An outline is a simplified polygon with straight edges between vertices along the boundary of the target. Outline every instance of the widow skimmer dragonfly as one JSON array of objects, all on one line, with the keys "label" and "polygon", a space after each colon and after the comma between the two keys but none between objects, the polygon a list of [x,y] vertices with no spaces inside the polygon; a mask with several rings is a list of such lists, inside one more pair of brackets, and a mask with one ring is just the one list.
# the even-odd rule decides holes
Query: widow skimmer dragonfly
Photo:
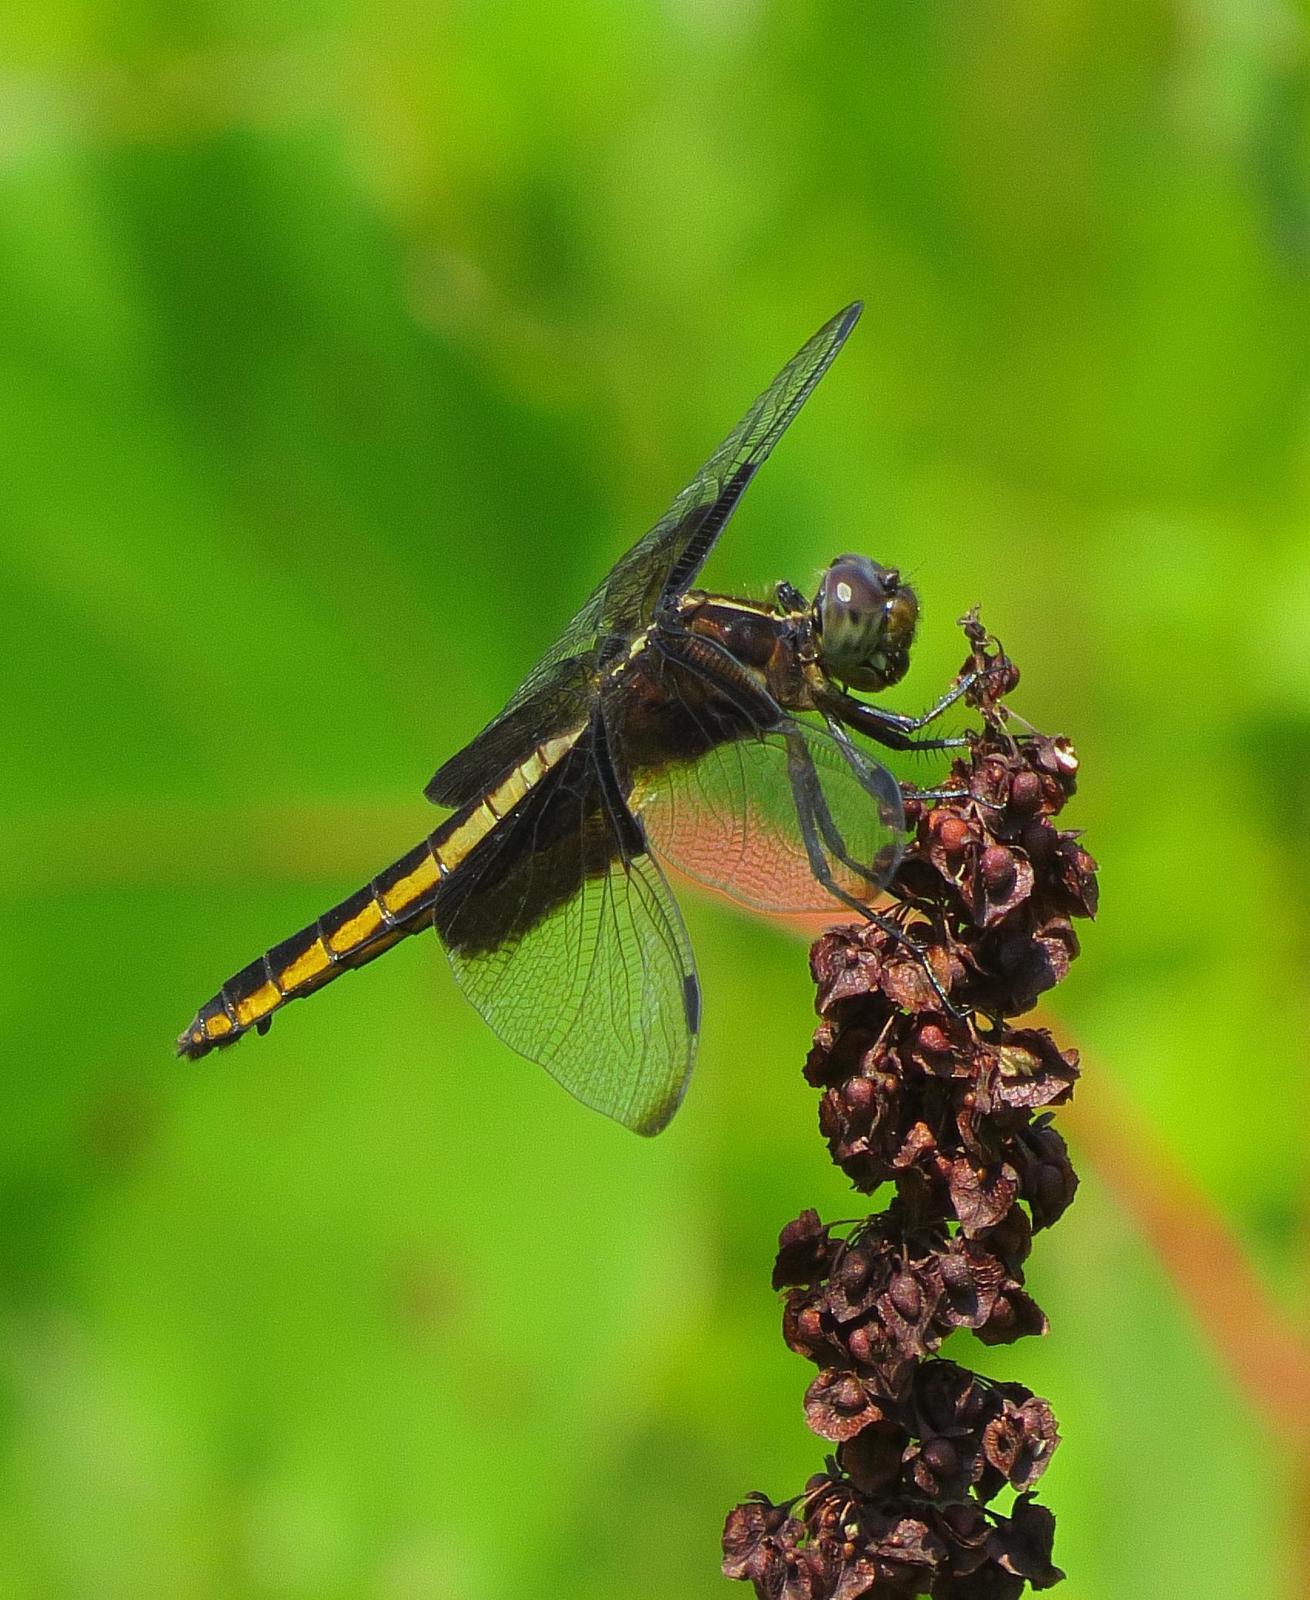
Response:
[{"label": "widow skimmer dragonfly", "polygon": [[857,699],[850,691],[878,692],[904,676],[917,621],[917,597],[896,571],[861,555],[842,555],[826,569],[813,602],[783,582],[767,604],[710,594],[691,587],[745,489],[841,349],[863,309],[858,301],[834,316],[799,350],[654,526],[617,562],[493,722],[438,769],[424,792],[451,813],[424,841],[365,887],[230,978],[178,1039],[178,1053],[194,1059],[269,1025],[275,1010],[378,956],[405,936],[434,925],[465,994],[506,1044],[544,1067],[577,1098],[643,1135],[660,1132],[680,1104],[695,1057],[702,1000],[691,948],[660,858],[751,907],[790,912],[867,908],[895,871],[904,832],[901,790],[892,775],[853,743],[851,729],[896,749],[958,743],[913,736],[968,688],[960,682],[921,718],[905,717]]}]

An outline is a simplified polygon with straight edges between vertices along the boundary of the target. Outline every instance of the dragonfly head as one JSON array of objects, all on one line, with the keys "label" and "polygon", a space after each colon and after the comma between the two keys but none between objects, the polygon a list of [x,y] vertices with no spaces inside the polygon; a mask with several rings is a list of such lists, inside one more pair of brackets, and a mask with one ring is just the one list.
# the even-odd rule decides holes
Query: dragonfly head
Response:
[{"label": "dragonfly head", "polygon": [[824,573],[810,613],[822,668],[832,677],[858,690],[876,691],[900,681],[906,671],[918,617],[918,601],[913,589],[901,581],[899,572],[860,555],[843,555],[834,560]]}]

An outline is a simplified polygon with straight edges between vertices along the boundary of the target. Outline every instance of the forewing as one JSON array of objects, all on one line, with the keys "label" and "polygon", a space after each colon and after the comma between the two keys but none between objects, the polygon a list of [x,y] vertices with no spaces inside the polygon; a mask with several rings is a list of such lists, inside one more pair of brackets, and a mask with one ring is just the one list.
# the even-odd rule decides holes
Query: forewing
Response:
[{"label": "forewing", "polygon": [[844,897],[868,905],[894,873],[904,840],[904,818],[899,784],[885,768],[818,727],[787,717],[777,727],[719,745],[698,758],[644,777],[632,799],[655,853],[681,871],[752,908],[784,913],[833,911]]},{"label": "forewing", "polygon": [[[540,723],[539,740],[576,723],[578,710],[586,704],[607,654],[619,650],[649,623],[661,600],[678,594],[693,582],[745,489],[838,353],[863,310],[856,301],[826,323],[781,371],[660,519],[609,571],[493,722],[436,773],[424,791],[435,803],[458,806],[493,784],[504,769],[530,751],[529,736]],[[549,727],[538,712],[556,718]]]},{"label": "forewing", "polygon": [[617,564],[602,587],[600,611],[596,621],[605,634],[621,637],[637,631],[646,624],[659,602],[686,589],[694,580],[749,482],[800,410],[846,340],[863,310],[857,301],[840,312],[814,334],[770,384],[688,485],[678,494],[663,517]]},{"label": "forewing", "polygon": [[699,1023],[699,992],[689,939],[663,874],[644,846],[640,828],[601,795],[585,751],[542,783],[542,793],[505,818],[449,883],[453,893],[438,905],[436,923],[460,986],[494,1031],[514,1050],[545,1067],[574,1097],[639,1133],[653,1136],[667,1124],[681,1100],[694,1063]]}]

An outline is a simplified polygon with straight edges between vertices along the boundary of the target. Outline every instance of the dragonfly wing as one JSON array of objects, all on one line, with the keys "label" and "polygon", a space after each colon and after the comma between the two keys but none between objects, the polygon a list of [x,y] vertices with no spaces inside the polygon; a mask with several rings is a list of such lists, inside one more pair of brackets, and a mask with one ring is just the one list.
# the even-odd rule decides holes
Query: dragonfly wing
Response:
[{"label": "dragonfly wing", "polygon": [[756,400],[729,435],[675,499],[663,517],[620,560],[602,586],[598,623],[605,633],[621,637],[641,630],[660,603],[684,591],[694,580],[752,478],[792,422],[847,339],[863,309],[859,301],[842,310],[813,335]]},{"label": "dragonfly wing", "polygon": [[533,743],[575,723],[593,691],[603,663],[647,626],[661,603],[691,585],[751,480],[830,365],[863,311],[858,301],[829,320],[787,364],[657,522],[610,570],[493,722],[436,773],[424,792],[436,803],[457,806],[493,784],[505,768],[522,759]]},{"label": "dragonfly wing", "polygon": [[444,886],[434,918],[461,989],[505,1043],[547,1069],[573,1096],[637,1132],[652,1136],[665,1126],[681,1101],[693,1066],[699,1026],[699,991],[690,943],[663,873],[647,851],[642,830],[597,773],[598,754],[589,736],[528,798],[498,825]]},{"label": "dragonfly wing", "polygon": [[641,779],[632,798],[656,854],[689,876],[752,908],[784,913],[832,911],[838,902],[869,904],[894,874],[906,830],[899,786],[888,770],[852,745],[798,719],[784,716],[777,725],[719,744],[694,760],[674,765]]},{"label": "dragonfly wing", "polygon": [[423,791],[428,799],[442,806],[460,807],[493,790],[506,773],[521,762],[539,745],[586,722],[594,695],[594,678],[589,657],[574,657],[541,665],[533,675],[534,686],[529,694],[525,685],[500,715],[438,769]]}]

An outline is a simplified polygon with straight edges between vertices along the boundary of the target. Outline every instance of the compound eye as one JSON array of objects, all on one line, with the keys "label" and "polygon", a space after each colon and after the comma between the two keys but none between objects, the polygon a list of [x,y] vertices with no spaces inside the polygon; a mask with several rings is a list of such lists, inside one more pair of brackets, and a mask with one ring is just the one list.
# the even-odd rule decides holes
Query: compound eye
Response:
[{"label": "compound eye", "polygon": [[816,601],[815,615],[826,668],[839,680],[857,685],[865,679],[871,659],[877,650],[884,623],[886,594],[879,571],[869,559],[851,556],[838,558],[825,573]]},{"label": "compound eye", "polygon": [[865,614],[881,607],[885,594],[885,586],[881,572],[867,557],[845,556],[837,559],[825,573],[820,599],[829,613],[840,610],[846,612],[848,621],[857,621]]},{"label": "compound eye", "polygon": [[918,620],[918,602],[912,591],[902,587],[888,597],[885,607],[884,640],[892,648],[907,649],[913,640]]},{"label": "compound eye", "polygon": [[876,690],[896,681],[904,672],[917,621],[918,604],[912,590],[902,584],[898,568],[884,568],[865,556],[847,555],[838,557],[824,573],[812,612],[823,667],[835,680],[855,689]]}]

